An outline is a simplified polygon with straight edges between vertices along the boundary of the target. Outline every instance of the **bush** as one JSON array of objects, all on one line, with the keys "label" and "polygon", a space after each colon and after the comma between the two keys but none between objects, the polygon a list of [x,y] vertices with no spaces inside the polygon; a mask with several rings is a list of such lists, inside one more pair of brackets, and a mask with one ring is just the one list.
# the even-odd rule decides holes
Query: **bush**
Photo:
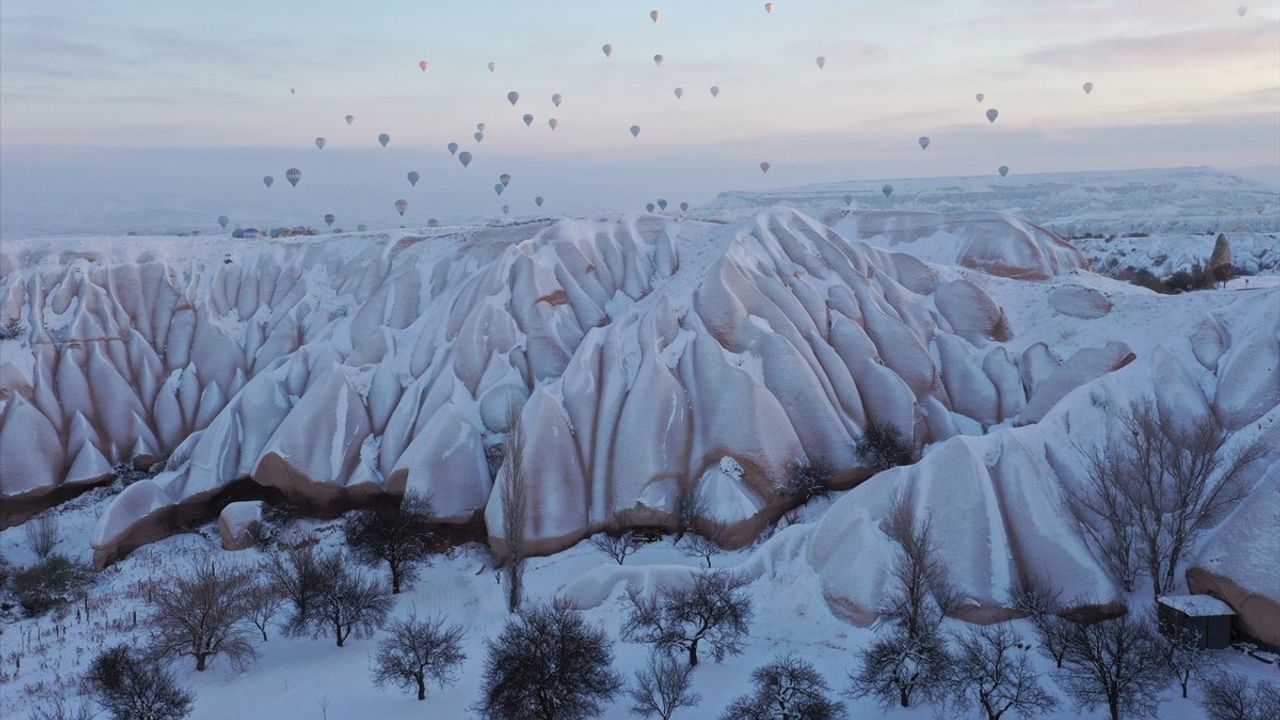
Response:
[{"label": "bush", "polygon": [[179,720],[190,714],[194,699],[192,695],[178,686],[172,674],[154,660],[135,658],[125,646],[117,646],[104,652],[93,661],[86,679],[94,698],[117,720]]},{"label": "bush", "polygon": [[13,579],[13,591],[28,616],[37,616],[82,597],[93,579],[92,572],[87,568],[59,554],[52,554],[34,564],[15,573]]},{"label": "bush", "polygon": [[56,518],[46,513],[32,519],[24,525],[24,531],[28,548],[39,558],[43,559],[49,556],[55,548],[59,540],[59,532]]},{"label": "bush", "polygon": [[829,491],[829,485],[834,474],[833,468],[821,460],[808,464],[794,463],[789,469],[786,484],[780,489],[783,495],[802,505],[815,497],[825,496]]},{"label": "bush", "polygon": [[857,441],[856,450],[860,458],[877,472],[903,465],[908,465],[915,462],[914,450],[891,423],[871,422],[865,428],[863,437]]},{"label": "bush", "polygon": [[474,710],[487,720],[519,720],[545,718],[560,720],[581,720],[600,716],[605,702],[611,701],[622,688],[622,680],[612,669],[613,656],[605,630],[589,624],[580,613],[560,603],[549,606],[526,608],[509,620],[497,638],[487,642],[488,654],[483,675],[482,696]]}]

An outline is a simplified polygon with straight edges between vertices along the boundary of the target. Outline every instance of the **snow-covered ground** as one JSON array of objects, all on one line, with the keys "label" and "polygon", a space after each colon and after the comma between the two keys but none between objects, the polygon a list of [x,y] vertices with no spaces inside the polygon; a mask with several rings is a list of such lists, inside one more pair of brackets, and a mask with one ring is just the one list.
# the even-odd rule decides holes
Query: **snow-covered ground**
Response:
[{"label": "snow-covered ground", "polygon": [[[495,636],[508,616],[490,552],[484,546],[468,544],[434,557],[418,581],[397,599],[393,616],[440,614],[466,628],[466,658],[457,683],[442,689],[432,686],[424,704],[403,691],[375,686],[370,669],[378,638],[352,639],[341,649],[329,638],[286,638],[274,627],[267,642],[258,644],[259,659],[243,672],[233,671],[224,659],[214,660],[207,672],[197,673],[189,660],[171,662],[182,684],[197,694],[193,720],[298,720],[385,717],[466,718],[479,694],[485,640]],[[35,696],[46,687],[73,698],[81,692],[77,679],[100,648],[117,643],[141,643],[145,638],[145,606],[136,595],[140,585],[195,560],[211,558],[226,564],[253,564],[265,558],[257,548],[232,553],[221,549],[215,524],[147,546],[103,572],[90,594],[90,619],[78,623],[74,614],[57,622],[50,617],[6,621],[0,639],[4,678],[0,685],[0,717],[23,719]],[[819,499],[801,513],[801,521],[757,546],[715,557],[715,567],[747,567],[772,554],[769,570],[749,586],[755,614],[742,655],[701,662],[694,674],[694,689],[703,696],[702,704],[675,717],[715,719],[735,696],[746,692],[750,671],[780,653],[795,652],[819,668],[831,686],[841,691],[849,685],[846,671],[856,668],[858,651],[875,633],[835,616],[821,597],[818,579],[806,563],[787,556],[831,503]],[[594,570],[610,571],[616,564],[585,542],[553,556],[531,560],[527,573],[528,598],[544,603]],[[625,599],[620,585],[600,605],[585,610],[590,620],[605,627],[616,642],[614,668],[628,679],[645,662],[648,646],[619,640]],[[59,549],[87,560],[86,533],[101,505],[101,499],[54,511],[65,534]],[[680,553],[666,540],[648,544],[626,560],[626,567],[696,566],[703,561]],[[1280,682],[1278,669],[1230,649],[1214,653],[1227,669],[1256,681]],[[1163,693],[1158,717],[1173,720],[1200,718],[1200,684],[1193,681],[1191,698],[1183,700],[1173,684]],[[846,699],[851,718],[884,716],[920,720],[936,717],[938,705],[883,711],[870,699]],[[1054,684],[1052,661],[1034,654],[1045,685],[1064,702],[1049,720],[1099,716],[1075,711]],[[18,565],[35,559],[24,546],[20,527],[0,532],[0,551]],[[342,543],[338,522],[301,521],[329,548]],[[604,717],[625,719],[629,703],[619,698]],[[1036,635],[1025,620],[1010,624],[1034,646]],[[1135,611],[1150,607],[1149,592],[1142,589],[1132,598]],[[961,632],[967,624],[948,620],[947,630]],[[21,655],[21,672],[14,673],[13,655]],[[139,610],[139,628],[132,627],[133,610]]]}]

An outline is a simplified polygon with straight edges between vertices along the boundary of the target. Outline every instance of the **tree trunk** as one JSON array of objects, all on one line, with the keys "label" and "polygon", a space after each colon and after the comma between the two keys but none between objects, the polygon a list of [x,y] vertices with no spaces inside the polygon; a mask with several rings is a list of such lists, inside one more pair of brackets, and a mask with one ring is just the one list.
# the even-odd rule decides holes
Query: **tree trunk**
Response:
[{"label": "tree trunk", "polygon": [[1119,698],[1113,696],[1108,698],[1108,704],[1111,720],[1120,720]]},{"label": "tree trunk", "polygon": [[905,687],[899,687],[900,697],[900,703],[901,707],[905,708],[909,707],[910,703],[910,695],[909,690]]},{"label": "tree trunk", "polygon": [[197,671],[203,672],[206,668],[206,655],[202,653],[196,653],[196,667]]},{"label": "tree trunk", "polygon": [[696,667],[698,663],[697,648],[697,641],[695,640],[689,645],[689,659],[690,667]]},{"label": "tree trunk", "polygon": [[422,701],[426,699],[426,689],[424,676],[421,673],[414,676],[417,683],[418,695],[418,700]]},{"label": "tree trunk", "polygon": [[260,628],[263,638],[263,642],[267,642],[268,638],[266,630],[266,623]]},{"label": "tree trunk", "polygon": [[392,580],[392,590],[393,594],[399,594],[401,591],[401,574],[398,567],[394,564],[390,565]]}]

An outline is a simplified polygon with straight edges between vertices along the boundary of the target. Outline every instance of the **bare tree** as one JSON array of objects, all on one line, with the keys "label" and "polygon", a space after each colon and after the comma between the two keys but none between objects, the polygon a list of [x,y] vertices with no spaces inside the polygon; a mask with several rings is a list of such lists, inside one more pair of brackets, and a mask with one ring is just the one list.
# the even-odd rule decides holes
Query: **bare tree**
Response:
[{"label": "bare tree", "polygon": [[59,530],[56,518],[48,513],[44,513],[27,522],[24,526],[24,531],[28,548],[40,559],[48,557],[54,550],[60,538]]},{"label": "bare tree", "polygon": [[633,703],[631,713],[646,718],[655,717],[661,720],[669,720],[679,708],[691,708],[701,703],[701,696],[692,690],[692,666],[681,663],[669,653],[654,649],[649,656],[647,666],[635,673],[635,686],[627,692]]},{"label": "bare tree", "polygon": [[560,602],[549,606],[536,606],[522,610],[508,621],[497,638],[487,642],[488,654],[483,675],[482,697],[473,709],[486,720],[582,720],[599,716],[605,703],[613,699],[622,688],[623,681],[612,669],[613,656],[605,630],[587,623],[581,613]]},{"label": "bare tree", "polygon": [[1190,680],[1194,677],[1202,677],[1218,665],[1217,656],[1203,645],[1203,633],[1187,628],[1175,626],[1165,629],[1165,649],[1170,670],[1180,686],[1183,699],[1188,698]]},{"label": "bare tree", "polygon": [[1075,625],[1069,635],[1060,684],[1074,700],[1077,708],[1091,710],[1099,706],[1106,706],[1112,720],[1128,717],[1153,716],[1158,706],[1158,696],[1171,679],[1165,650],[1160,636],[1147,622],[1126,615],[1118,618],[1087,625]]},{"label": "bare tree", "polygon": [[1067,508],[1085,537],[1090,540],[1119,582],[1130,592],[1134,588],[1135,563],[1151,578],[1153,594],[1157,597],[1176,588],[1178,564],[1193,541],[1247,494],[1246,469],[1264,454],[1261,442],[1230,447],[1230,436],[1210,412],[1179,425],[1179,418],[1163,416],[1150,401],[1131,404],[1122,417],[1123,437],[1098,450],[1082,451],[1088,471],[1083,487],[1068,491]]},{"label": "bare tree", "polygon": [[243,624],[248,618],[246,595],[252,584],[251,576],[243,570],[219,567],[212,562],[201,562],[192,565],[183,573],[154,582],[149,592],[150,602],[154,609],[149,621],[151,646],[158,657],[193,657],[197,671],[204,671],[210,658],[225,655],[236,669],[241,669],[257,655],[244,631]]},{"label": "bare tree", "polygon": [[430,679],[443,686],[454,681],[456,669],[466,658],[463,648],[464,631],[460,625],[446,625],[443,618],[420,620],[412,616],[406,619],[393,621],[388,627],[386,636],[380,643],[374,663],[374,681],[380,685],[393,684],[406,688],[416,687],[418,700],[425,700],[427,683]]},{"label": "bare tree", "polygon": [[94,697],[115,720],[182,720],[192,711],[193,696],[178,686],[172,673],[155,661],[134,657],[125,646],[117,646],[105,651],[94,659],[87,674],[86,681]]},{"label": "bare tree", "polygon": [[625,531],[615,536],[604,531],[592,536],[589,541],[592,546],[609,556],[620,565],[623,565],[626,558],[640,549],[641,544],[632,531]]},{"label": "bare tree", "polygon": [[265,567],[276,588],[292,607],[291,613],[284,627],[285,634],[297,636],[308,632],[315,610],[316,600],[321,580],[319,572],[319,556],[312,539],[297,546],[272,555]]},{"label": "bare tree", "polygon": [[945,693],[962,709],[967,710],[977,705],[989,720],[1000,720],[1006,713],[1022,717],[1030,717],[1052,711],[1057,705],[1057,700],[1042,687],[1024,645],[1018,635],[1004,626],[999,625],[973,630],[955,637],[956,650],[945,683]]},{"label": "bare tree", "polygon": [[513,402],[508,406],[506,416],[507,432],[504,444],[504,461],[500,489],[504,538],[506,543],[507,604],[509,612],[515,612],[520,606],[522,599],[525,556],[524,544],[527,519],[527,489],[524,465],[526,437],[521,418],[521,407]]},{"label": "bare tree", "polygon": [[271,620],[279,611],[284,603],[284,599],[279,588],[275,583],[256,575],[245,590],[244,596],[246,615],[249,622],[260,631],[264,643],[268,640],[267,631]]},{"label": "bare tree", "polygon": [[693,531],[696,521],[704,514],[705,506],[705,501],[693,488],[681,490],[678,496],[676,511],[677,531],[673,538],[673,543],[678,543],[689,533]]},{"label": "bare tree", "polygon": [[1280,688],[1266,680],[1260,680],[1251,688],[1245,679],[1235,674],[1220,672],[1208,680],[1204,693],[1199,702],[1209,720],[1273,720],[1280,717]]},{"label": "bare tree", "polygon": [[313,603],[314,609],[310,623],[316,636],[332,631],[338,647],[343,647],[345,642],[353,633],[358,637],[367,637],[385,621],[392,603],[381,584],[358,568],[350,568],[351,562],[340,552],[332,552],[320,557],[317,562],[318,582]]},{"label": "bare tree", "polygon": [[[1022,573],[1016,580],[1011,593],[1010,608],[1024,614],[1030,621],[1036,631],[1042,651],[1053,659],[1057,668],[1062,668],[1068,640],[1074,624],[1061,616],[1064,609],[1060,592],[1050,590],[1048,584],[1043,578]],[[1072,603],[1078,606],[1087,604],[1083,601]]]},{"label": "bare tree", "polygon": [[838,720],[847,716],[844,704],[829,697],[830,688],[821,673],[811,664],[792,655],[778,656],[774,661],[753,671],[754,692],[736,698],[725,711],[721,720]]},{"label": "bare tree", "polygon": [[894,587],[880,613],[882,623],[891,629],[861,653],[861,667],[857,673],[850,673],[851,694],[856,697],[875,696],[886,708],[895,702],[906,708],[917,698],[931,699],[942,694],[949,657],[940,629],[944,617],[956,607],[956,594],[932,545],[930,523],[927,519],[917,527],[905,502],[898,502],[886,519],[888,533],[902,548],[893,570]]},{"label": "bare tree", "polygon": [[410,493],[405,495],[399,504],[356,512],[348,516],[344,525],[346,541],[356,559],[371,565],[385,563],[390,571],[392,594],[398,594],[404,585],[416,578],[416,564],[426,559],[430,550],[429,543],[433,534],[430,527],[434,514],[430,499]]},{"label": "bare tree", "polygon": [[622,627],[623,637],[633,641],[652,643],[658,649],[668,651],[679,649],[687,653],[690,667],[698,665],[698,649],[700,644],[709,645],[717,662],[727,655],[738,655],[741,651],[741,640],[748,632],[752,609],[750,600],[744,590],[749,583],[747,577],[722,570],[696,574],[690,587],[664,590],[648,598],[633,590],[627,594],[632,607],[630,615]]},{"label": "bare tree", "polygon": [[685,535],[679,546],[682,552],[686,555],[700,558],[705,562],[708,569],[712,568],[712,559],[724,552],[718,539],[723,536],[723,527],[717,524],[710,524],[703,534],[691,532]]}]

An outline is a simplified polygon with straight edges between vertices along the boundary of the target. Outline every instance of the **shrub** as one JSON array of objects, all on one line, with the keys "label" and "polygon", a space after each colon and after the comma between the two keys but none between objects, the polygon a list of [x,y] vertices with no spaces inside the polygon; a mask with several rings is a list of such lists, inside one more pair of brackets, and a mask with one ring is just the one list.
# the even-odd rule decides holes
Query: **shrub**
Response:
[{"label": "shrub", "polygon": [[178,686],[173,675],[156,661],[134,657],[125,646],[117,646],[104,652],[92,661],[86,680],[95,699],[117,720],[180,720],[191,712],[194,699],[192,695]]},{"label": "shrub", "polygon": [[92,572],[87,568],[59,554],[53,554],[14,574],[12,586],[15,595],[27,614],[31,616],[41,615],[51,609],[62,606],[83,596],[93,579]]},{"label": "shrub", "polygon": [[39,558],[46,558],[53,552],[59,540],[59,532],[56,518],[46,512],[34,518],[25,524],[24,531],[28,548]]},{"label": "shrub", "polygon": [[865,427],[863,437],[857,441],[856,450],[860,458],[877,472],[898,466],[911,464],[915,461],[914,450],[891,423],[871,422]]},{"label": "shrub", "polygon": [[834,474],[833,469],[823,461],[816,461],[808,464],[793,463],[788,470],[788,477],[785,485],[780,489],[783,495],[802,505],[815,497],[825,496],[829,491],[829,485]]}]

